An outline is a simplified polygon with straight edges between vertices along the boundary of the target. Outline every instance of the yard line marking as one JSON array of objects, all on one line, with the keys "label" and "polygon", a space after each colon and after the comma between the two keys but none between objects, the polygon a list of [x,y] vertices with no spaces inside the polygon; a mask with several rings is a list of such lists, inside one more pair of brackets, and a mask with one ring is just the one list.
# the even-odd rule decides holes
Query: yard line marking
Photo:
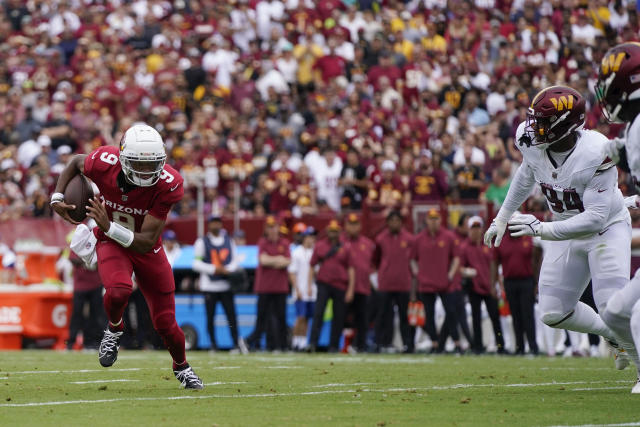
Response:
[{"label": "yard line marking", "polygon": [[217,381],[215,382],[207,383],[203,384],[206,386],[221,385],[231,385],[245,384],[249,383],[245,381],[233,382],[223,382]]},{"label": "yard line marking", "polygon": [[315,385],[311,387],[315,388],[323,388],[334,387],[349,386],[370,385],[374,383],[367,383],[361,382],[363,383],[351,383],[347,384],[343,383],[334,383],[319,385]]},{"label": "yard line marking", "polygon": [[623,427],[640,426],[640,421],[636,422],[623,423],[603,424],[595,424],[573,425],[565,425],[551,426],[554,427]]},{"label": "yard line marking", "polygon": [[300,366],[267,366],[263,368],[270,369],[302,369],[302,367]]},{"label": "yard line marking", "polygon": [[68,382],[71,384],[88,384],[101,383],[122,382],[137,382],[141,380],[127,379],[114,379],[112,380],[98,380],[86,381],[82,381]]},{"label": "yard line marking", "polygon": [[[105,372],[105,369],[84,369],[82,370],[60,370],[42,371],[38,370],[28,371],[23,371],[5,372],[10,375],[21,374],[49,374],[72,373],[84,373]],[[162,368],[110,368],[109,371],[112,372],[118,372],[139,371],[143,369],[164,369]]]},{"label": "yard line marking", "polygon": [[610,387],[593,387],[575,388],[569,389],[572,391],[583,391],[602,390],[623,389],[627,389],[630,387],[626,386],[612,386]]},{"label": "yard line marking", "polygon": [[5,380],[9,379],[9,377],[0,377],[0,380]]},{"label": "yard line marking", "polygon": [[227,395],[221,394],[197,396],[189,395],[180,396],[158,397],[119,398],[111,399],[59,401],[21,403],[0,404],[0,408],[9,407],[21,407],[50,406],[76,404],[103,403],[110,403],[124,401],[153,401],[176,400],[199,399],[228,398],[254,398],[277,397],[308,396],[330,394],[358,393],[367,392],[377,392],[381,393],[392,392],[410,392],[420,390],[440,390],[481,387],[532,387],[581,384],[593,384],[631,382],[619,380],[617,381],[586,381],[564,382],[535,383],[527,384],[458,384],[447,386],[377,389],[339,390],[327,390],[300,392],[282,393],[242,394],[235,394]]}]

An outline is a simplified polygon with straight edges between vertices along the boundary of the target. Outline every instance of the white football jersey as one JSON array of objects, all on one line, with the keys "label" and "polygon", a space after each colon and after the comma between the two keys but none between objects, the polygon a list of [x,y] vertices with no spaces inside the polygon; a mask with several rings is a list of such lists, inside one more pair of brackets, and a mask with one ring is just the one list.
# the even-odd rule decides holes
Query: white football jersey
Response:
[{"label": "white football jersey", "polygon": [[627,160],[636,189],[640,194],[640,115],[634,119],[634,121],[627,125],[624,138],[623,138],[626,151]]},{"label": "white football jersey", "polygon": [[[534,146],[527,146],[525,141],[528,137],[524,131],[526,122],[522,122],[519,126],[516,133],[516,145],[523,155],[524,162],[531,170],[537,184],[546,198],[549,208],[553,214],[553,221],[566,220],[584,211],[583,196],[585,189],[596,174],[611,168],[615,167],[615,163],[605,156],[604,148],[608,141],[606,137],[597,131],[589,130],[579,130],[576,145],[571,153],[562,165],[557,165],[547,151]],[[624,197],[617,187],[612,189],[615,193],[611,200],[609,215],[605,222],[604,227],[627,218],[628,212],[624,205]],[[612,197],[609,193],[602,197]],[[609,189],[602,189],[603,193]],[[637,154],[640,158],[640,149]]]}]

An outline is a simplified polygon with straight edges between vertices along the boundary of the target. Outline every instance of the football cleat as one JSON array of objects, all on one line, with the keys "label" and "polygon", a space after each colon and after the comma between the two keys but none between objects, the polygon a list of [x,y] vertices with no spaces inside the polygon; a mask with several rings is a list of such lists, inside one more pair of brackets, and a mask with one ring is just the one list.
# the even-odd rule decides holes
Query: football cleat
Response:
[{"label": "football cleat", "polygon": [[204,385],[202,381],[195,373],[190,366],[187,365],[187,367],[181,370],[175,370],[173,371],[176,378],[181,382],[181,386],[186,389],[194,389],[199,390],[204,388]]},{"label": "football cleat", "polygon": [[630,359],[627,352],[620,346],[614,341],[606,340],[606,341],[612,348],[614,352],[614,356],[615,368],[618,370],[624,370],[630,363]]},{"label": "football cleat", "polygon": [[639,377],[636,383],[632,389],[631,392],[633,394],[640,394],[640,379]]},{"label": "football cleat", "polygon": [[107,328],[104,333],[99,349],[99,358],[100,364],[104,367],[109,367],[113,365],[117,359],[120,341],[123,332],[112,332]]}]

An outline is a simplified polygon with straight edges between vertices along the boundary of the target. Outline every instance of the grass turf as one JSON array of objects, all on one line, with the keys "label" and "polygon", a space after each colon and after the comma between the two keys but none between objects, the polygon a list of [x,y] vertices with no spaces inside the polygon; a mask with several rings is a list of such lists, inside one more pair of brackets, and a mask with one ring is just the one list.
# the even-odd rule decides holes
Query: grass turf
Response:
[{"label": "grass turf", "polygon": [[170,368],[170,361],[167,352],[122,351],[115,365],[107,370],[99,366],[96,354],[43,351],[0,352],[0,426],[45,425],[121,426],[130,425],[202,425],[337,425],[360,426],[409,425],[506,425],[510,426],[603,424],[640,422],[640,397],[629,393],[635,379],[635,370],[615,371],[611,358],[524,358],[489,356],[478,357],[381,355],[349,355],[252,354],[247,356],[193,352],[188,355],[191,364],[207,385],[204,391],[182,391]]}]

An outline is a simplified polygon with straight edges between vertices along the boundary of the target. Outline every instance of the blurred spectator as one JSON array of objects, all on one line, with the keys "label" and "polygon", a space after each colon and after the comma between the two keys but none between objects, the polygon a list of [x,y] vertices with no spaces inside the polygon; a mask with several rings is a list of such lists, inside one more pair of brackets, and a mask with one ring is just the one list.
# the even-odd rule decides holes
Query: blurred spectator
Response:
[{"label": "blurred spectator", "polygon": [[349,267],[350,259],[350,247],[340,239],[340,224],[335,220],[331,220],[326,229],[326,238],[321,240],[315,245],[311,259],[308,280],[310,286],[315,281],[317,288],[317,295],[309,343],[309,351],[314,352],[317,346],[324,315],[328,300],[331,299],[333,316],[331,322],[331,331],[328,352],[338,352],[340,340],[342,333],[347,304],[352,302],[354,296],[355,274]]},{"label": "blurred spectator", "polygon": [[409,184],[409,189],[411,192],[411,200],[415,202],[432,201],[443,201],[447,194],[448,190],[447,177],[445,172],[441,169],[437,168],[439,165],[434,166],[432,160],[432,152],[427,149],[422,149],[420,155],[417,171],[411,177]]},{"label": "blurred spectator", "polygon": [[445,349],[439,347],[439,341],[435,321],[435,309],[436,297],[440,297],[443,306],[450,323],[442,326],[448,328],[456,347],[456,352],[461,353],[454,300],[450,296],[448,290],[460,265],[460,260],[457,253],[456,236],[451,232],[443,228],[440,212],[436,209],[429,209],[426,218],[426,228],[416,236],[415,247],[415,255],[417,263],[418,299],[424,304],[426,320],[424,329],[432,340],[432,352],[441,352]]},{"label": "blurred spectator", "polygon": [[[103,332],[102,328],[106,321],[106,315],[104,311],[102,298],[103,286],[97,270],[86,267],[84,263],[75,253],[70,252],[69,259],[73,266],[73,307],[69,327],[69,338],[67,341],[67,349],[71,349],[74,347],[78,333],[82,330],[83,347],[90,349],[97,349]],[[88,316],[85,316],[85,305],[88,305]]]},{"label": "blurred spectator", "polygon": [[311,227],[306,227],[300,234],[302,237],[302,243],[292,251],[291,258],[291,263],[288,268],[289,279],[294,292],[296,312],[296,319],[293,329],[292,347],[293,351],[306,349],[308,345],[307,337],[308,329],[308,322],[313,316],[317,294],[317,289],[315,281],[309,281],[311,267],[310,263],[314,249],[315,241],[315,230]]},{"label": "blurred spectator", "polygon": [[288,241],[279,234],[279,224],[274,217],[268,216],[265,222],[264,237],[258,242],[258,249],[259,265],[255,276],[254,291],[258,296],[257,317],[254,331],[245,339],[246,343],[240,342],[240,346],[245,346],[249,349],[257,348],[262,337],[271,321],[271,316],[275,318],[274,332],[275,349],[284,350],[287,345],[286,339],[287,329],[285,314],[286,306],[286,299],[289,292],[289,287],[287,269],[291,261]]},{"label": "blurred spectator", "polygon": [[482,328],[481,305],[483,301],[492,324],[498,353],[505,353],[504,344],[498,310],[496,284],[491,280],[495,277],[491,272],[493,257],[491,250],[482,243],[484,221],[478,216],[473,216],[468,219],[469,238],[460,251],[460,263],[463,277],[470,279],[470,285],[467,290],[472,311],[473,327],[473,340],[472,349],[475,354],[482,354],[485,350],[482,339]]},{"label": "blurred spectator", "polygon": [[534,251],[536,256],[540,255],[533,245],[532,239],[528,237],[521,239],[513,238],[507,232],[500,246],[494,249],[496,263],[502,266],[502,275],[504,279],[504,288],[511,313],[516,344],[515,355],[525,355],[524,337],[526,333],[530,353],[536,355],[538,351],[535,329],[534,306],[536,293],[533,267],[538,264],[534,258]]},{"label": "blurred spectator", "polygon": [[412,276],[410,262],[414,255],[414,236],[403,228],[403,216],[399,211],[393,210],[387,215],[386,222],[387,227],[375,239],[376,247],[373,258],[378,270],[378,291],[379,303],[376,333],[377,344],[380,351],[384,351],[390,347],[393,338],[394,312],[394,306],[396,306],[400,322],[400,329],[405,352],[410,353],[414,352],[414,341],[408,321],[407,311],[412,284]]},{"label": "blurred spectator", "polygon": [[366,172],[366,168],[360,163],[357,150],[352,148],[347,151],[346,162],[343,166],[340,177],[339,184],[342,189],[342,195],[341,204],[343,209],[353,210],[357,210],[361,209],[362,203],[366,195],[366,191],[368,187]]},{"label": "blurred spectator", "polygon": [[218,301],[222,304],[228,323],[233,345],[232,351],[239,351],[246,352],[247,350],[238,339],[238,330],[234,298],[230,283],[232,274],[238,271],[238,261],[236,251],[236,245],[222,225],[222,218],[218,216],[210,216],[207,222],[208,231],[206,235],[196,240],[194,247],[194,253],[193,270],[200,273],[199,290],[205,295],[205,304],[207,315],[207,328],[211,342],[212,351],[218,349],[215,337],[215,314]]},{"label": "blurred spectator", "polygon": [[353,213],[347,216],[345,227],[345,239],[350,251],[349,266],[355,276],[354,297],[346,312],[353,313],[356,332],[355,349],[358,352],[363,352],[367,350],[366,340],[369,327],[368,321],[369,317],[368,309],[371,304],[376,302],[371,301],[371,292],[372,286],[370,277],[374,270],[373,265],[373,256],[375,249],[375,244],[368,238],[362,234],[362,227],[359,216]]}]

